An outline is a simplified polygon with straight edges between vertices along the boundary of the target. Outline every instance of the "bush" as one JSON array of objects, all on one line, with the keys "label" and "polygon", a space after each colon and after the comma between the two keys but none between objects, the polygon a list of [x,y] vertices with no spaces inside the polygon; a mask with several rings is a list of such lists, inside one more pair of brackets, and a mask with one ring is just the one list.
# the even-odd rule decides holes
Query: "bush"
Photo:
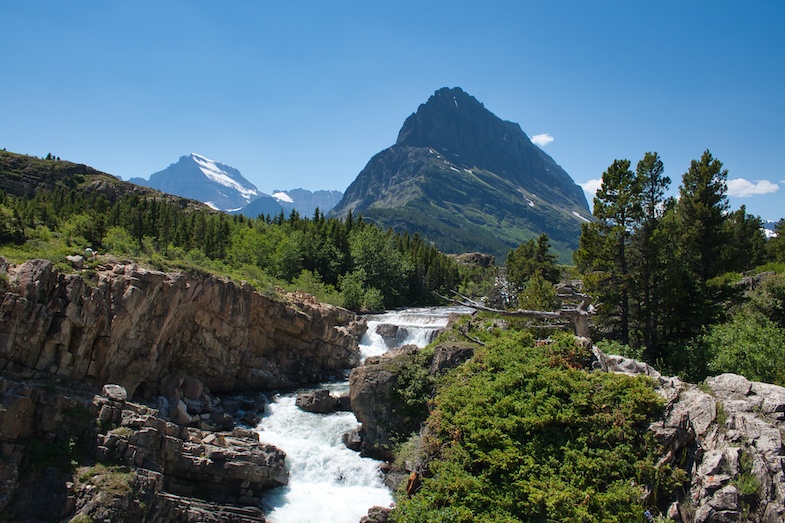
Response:
[{"label": "bush", "polygon": [[639,520],[644,509],[642,494],[647,488],[653,489],[653,501],[659,492],[668,494],[682,485],[686,478],[683,470],[657,466],[658,450],[647,431],[648,422],[661,412],[662,402],[648,378],[593,372],[576,367],[586,361],[585,349],[575,343],[573,336],[555,335],[555,341],[544,348],[535,346],[529,333],[506,332],[493,337],[472,359],[442,379],[428,423],[429,433],[438,439],[438,452],[420,491],[410,499],[401,499],[394,515],[396,523],[447,521],[520,522],[572,521],[593,522],[626,522]]},{"label": "bush", "polygon": [[708,366],[710,372],[715,373],[727,372],[740,374],[751,380],[785,385],[785,370],[782,366],[782,362],[785,358],[785,330],[763,315],[743,311],[729,322],[711,327],[704,340],[710,356]]}]

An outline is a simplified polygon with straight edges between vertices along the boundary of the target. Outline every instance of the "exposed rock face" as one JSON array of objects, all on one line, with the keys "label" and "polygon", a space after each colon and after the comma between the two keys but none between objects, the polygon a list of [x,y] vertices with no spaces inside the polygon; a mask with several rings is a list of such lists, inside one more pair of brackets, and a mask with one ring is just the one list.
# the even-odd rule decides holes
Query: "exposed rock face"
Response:
[{"label": "exposed rock face", "polygon": [[765,383],[753,382],[734,374],[726,374],[706,379],[704,390],[675,378],[665,378],[648,365],[618,356],[606,356],[599,353],[606,370],[650,376],[659,382],[659,391],[667,401],[666,413],[663,419],[653,422],[649,428],[666,450],[660,462],[678,464],[685,467],[691,478],[690,488],[685,500],[671,505],[667,514],[674,520],[689,523],[714,523],[740,521],[772,523],[785,521],[785,448],[782,443],[785,432],[785,388]]},{"label": "exposed rock face", "polygon": [[[350,396],[352,409],[362,428],[358,434],[353,434],[343,439],[349,448],[356,448],[358,436],[361,441],[360,448],[361,453],[381,459],[390,459],[389,447],[396,436],[408,435],[419,428],[419,423],[423,420],[413,420],[405,409],[401,408],[395,390],[399,383],[399,373],[404,367],[413,364],[418,348],[412,344],[388,351],[380,356],[369,357],[362,366],[354,368],[350,376]],[[474,353],[471,348],[450,344],[435,347],[433,357],[429,362],[429,376],[435,376],[466,361]]]},{"label": "exposed rock face", "polygon": [[80,275],[62,274],[47,260],[31,260],[18,267],[8,267],[8,287],[3,290],[0,306],[0,369],[11,370],[25,378],[63,378],[99,387],[105,383],[119,383],[132,395],[138,391],[149,396],[157,395],[162,383],[174,376],[194,375],[214,392],[284,388],[322,380],[358,363],[357,335],[361,326],[353,313],[299,296],[288,302],[272,299],[244,286],[212,276],[151,271],[130,263],[101,266],[90,282]]},{"label": "exposed rock face", "polygon": [[163,488],[172,493],[193,497],[198,492],[203,493],[202,497],[210,501],[244,505],[257,505],[262,489],[286,485],[289,477],[284,462],[285,454],[273,446],[260,444],[256,432],[236,427],[232,432],[207,432],[182,426],[159,418],[156,411],[137,404],[114,401],[97,397],[93,402],[100,406],[99,417],[106,426],[118,427],[98,434],[97,458],[101,461],[139,467],[163,474]]},{"label": "exposed rock face", "polygon": [[167,522],[265,522],[258,505],[263,489],[286,484],[288,480],[283,451],[260,443],[255,432],[240,428],[222,432],[206,432],[162,419],[157,410],[124,400],[125,392],[119,385],[107,385],[100,397],[84,389],[66,389],[47,383],[0,378],[0,451],[0,513],[14,521],[37,521],[68,520],[76,515],[88,517],[93,521],[134,522],[138,521]]}]

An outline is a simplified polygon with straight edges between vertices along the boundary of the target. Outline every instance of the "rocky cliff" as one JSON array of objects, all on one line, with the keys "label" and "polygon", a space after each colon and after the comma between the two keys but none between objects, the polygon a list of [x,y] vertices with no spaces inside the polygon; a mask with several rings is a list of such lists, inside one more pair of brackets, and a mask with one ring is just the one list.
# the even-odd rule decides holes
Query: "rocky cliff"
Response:
[{"label": "rocky cliff", "polygon": [[256,425],[265,398],[255,394],[219,399],[215,393],[284,388],[326,379],[358,363],[357,340],[363,325],[351,312],[316,302],[305,294],[272,298],[240,285],[206,274],[166,273],[145,269],[135,264],[107,261],[92,271],[59,272],[50,261],[32,260],[16,267],[0,260],[0,520],[29,521],[173,522],[258,523],[266,521],[258,505],[265,489],[288,483],[283,451],[259,443],[257,434],[236,424]]},{"label": "rocky cliff", "polygon": [[269,298],[250,288],[211,275],[161,272],[144,269],[133,263],[106,263],[92,273],[68,274],[57,271],[50,261],[33,260],[16,267],[0,262],[4,285],[0,307],[0,369],[10,370],[24,378],[59,378],[100,387],[107,382],[123,385],[131,395],[137,392],[149,398],[158,394],[161,384],[174,376],[195,376],[214,392],[284,388],[325,379],[358,363],[356,316],[350,312],[303,298],[288,301]]}]

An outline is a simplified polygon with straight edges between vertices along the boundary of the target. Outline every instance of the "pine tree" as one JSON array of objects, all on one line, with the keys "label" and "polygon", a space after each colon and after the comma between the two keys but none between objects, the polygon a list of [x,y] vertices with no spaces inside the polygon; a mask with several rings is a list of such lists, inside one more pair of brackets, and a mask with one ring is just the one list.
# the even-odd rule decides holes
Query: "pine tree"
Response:
[{"label": "pine tree", "polygon": [[706,150],[699,161],[693,160],[689,169],[683,176],[679,199],[676,210],[682,230],[681,244],[687,257],[686,261],[693,274],[698,278],[701,285],[705,285],[708,280],[724,272],[723,261],[723,251],[727,246],[730,238],[725,225],[727,212],[729,205],[727,199],[727,170],[723,170],[721,162],[713,158],[710,152]]},{"label": "pine tree", "polygon": [[616,160],[602,175],[602,184],[595,197],[593,213],[598,221],[583,226],[580,246],[574,258],[580,270],[593,273],[587,280],[587,289],[600,299],[605,327],[610,330],[610,335],[625,344],[629,343],[630,321],[630,308],[629,247],[632,229],[641,217],[640,195],[641,185],[631,170],[629,160]]},{"label": "pine tree", "polygon": [[633,285],[633,295],[635,332],[639,333],[640,340],[635,340],[631,343],[637,347],[643,344],[645,358],[652,362],[662,356],[658,326],[662,313],[663,287],[665,279],[666,253],[668,242],[662,226],[662,220],[668,206],[665,195],[671,182],[670,178],[664,175],[664,166],[657,153],[647,152],[637,165],[636,175],[640,188],[640,223],[632,235],[631,269]]}]

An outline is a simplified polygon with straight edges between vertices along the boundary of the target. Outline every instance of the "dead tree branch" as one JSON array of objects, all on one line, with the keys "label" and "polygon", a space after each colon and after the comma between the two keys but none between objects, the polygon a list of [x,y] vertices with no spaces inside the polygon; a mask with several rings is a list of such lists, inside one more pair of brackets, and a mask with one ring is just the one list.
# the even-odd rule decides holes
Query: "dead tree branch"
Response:
[{"label": "dead tree branch", "polygon": [[542,319],[547,320],[562,320],[570,323],[576,336],[581,337],[589,337],[589,328],[588,321],[593,309],[590,304],[590,296],[583,294],[577,295],[583,300],[574,308],[564,309],[557,311],[547,311],[525,310],[521,309],[515,310],[507,310],[491,308],[484,305],[461,294],[456,291],[451,292],[462,299],[449,298],[439,295],[439,297],[456,304],[477,310],[496,314],[504,316]]}]

